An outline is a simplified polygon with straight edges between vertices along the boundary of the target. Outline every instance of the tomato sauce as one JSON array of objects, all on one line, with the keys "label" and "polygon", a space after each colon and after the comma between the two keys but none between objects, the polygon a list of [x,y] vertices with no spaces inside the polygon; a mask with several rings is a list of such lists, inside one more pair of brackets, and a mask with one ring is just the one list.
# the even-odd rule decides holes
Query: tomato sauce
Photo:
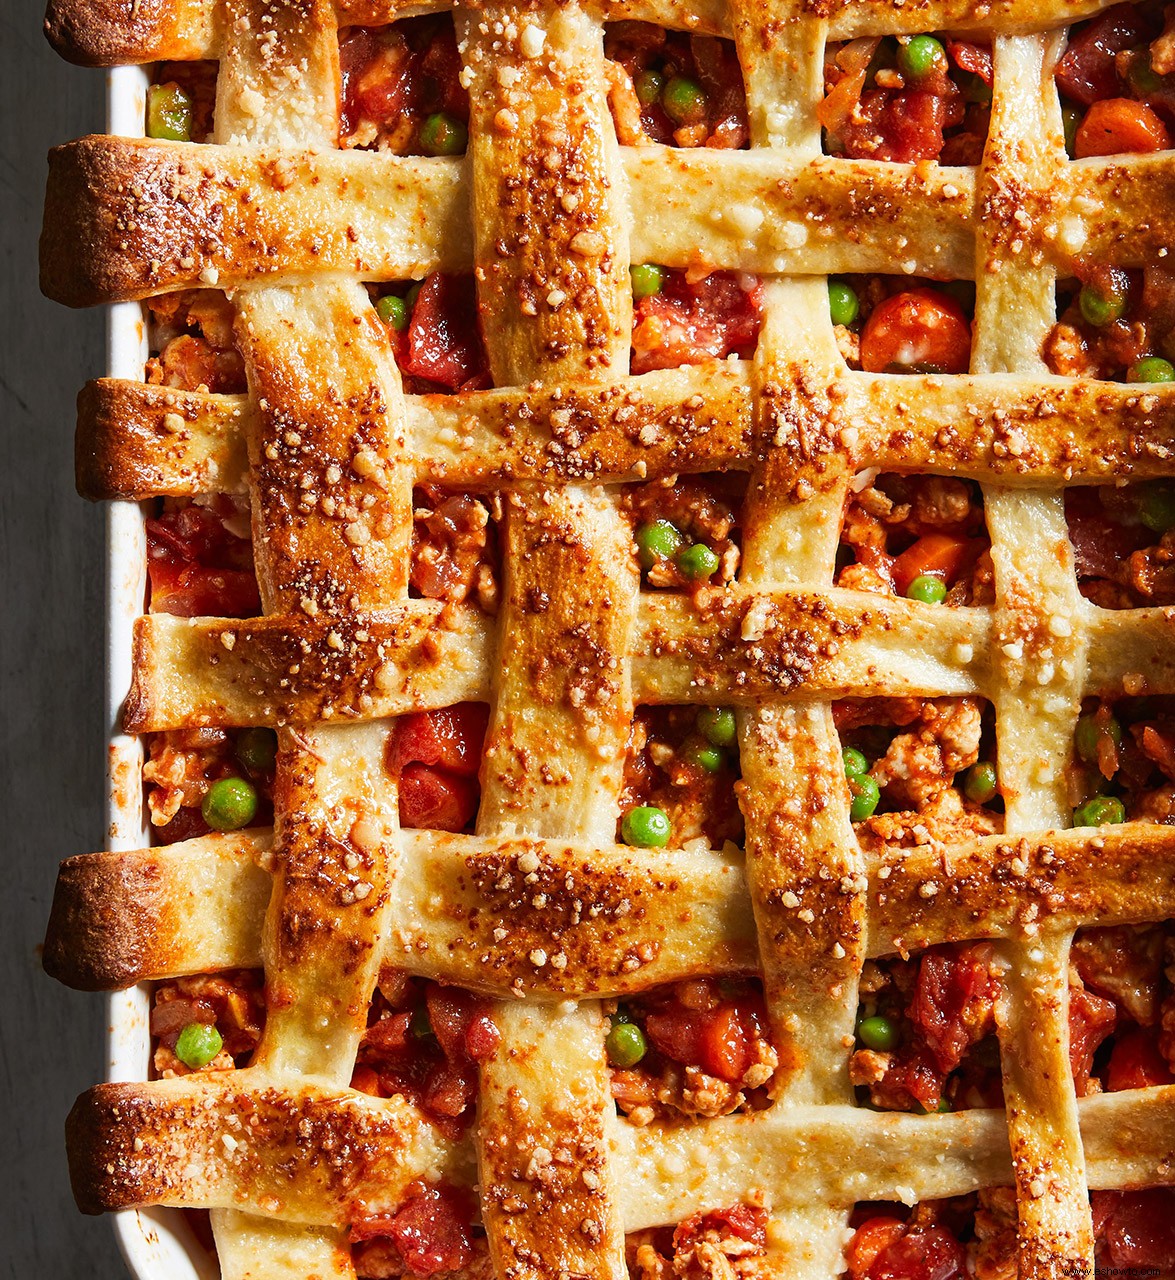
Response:
[{"label": "tomato sauce", "polygon": [[242,495],[222,495],[196,499],[164,499],[162,513],[146,522],[148,574],[151,594],[150,611],[186,617],[254,617],[262,611],[254,569],[248,503]]},{"label": "tomato sauce", "polygon": [[411,1099],[446,1136],[456,1138],[468,1127],[474,1116],[478,1083],[477,1064],[496,1051],[500,1036],[491,1016],[489,1002],[460,989],[399,974],[383,976],[371,1010],[352,1079],[352,1087],[381,1098],[399,1095]]},{"label": "tomato sauce", "polygon": [[458,154],[465,150],[464,135],[469,116],[468,92],[460,82],[462,66],[457,48],[452,16],[445,14],[407,19],[379,28],[351,27],[339,30],[342,84],[339,147],[375,149],[401,155],[439,154],[425,127],[426,121],[439,113],[460,127],[452,134],[453,140],[440,154]]},{"label": "tomato sauce", "polygon": [[478,703],[464,703],[444,709],[400,716],[388,740],[384,763],[387,773],[398,780],[400,823],[407,828],[424,828],[457,832],[471,828],[480,797],[478,774],[489,713],[488,706]]},{"label": "tomato sauce", "polygon": [[744,148],[750,141],[742,73],[733,42],[715,37],[672,32],[647,22],[623,21],[605,27],[605,55],[609,62],[609,103],[618,140],[624,146],[659,144],[681,147]]},{"label": "tomato sauce", "polygon": [[928,73],[916,77],[900,69],[904,40],[866,38],[827,48],[824,71],[825,97],[819,110],[826,154],[850,159],[900,162],[933,161],[954,165],[976,165],[981,160],[989,125],[992,77],[991,46],[964,41],[943,40],[940,60]]}]

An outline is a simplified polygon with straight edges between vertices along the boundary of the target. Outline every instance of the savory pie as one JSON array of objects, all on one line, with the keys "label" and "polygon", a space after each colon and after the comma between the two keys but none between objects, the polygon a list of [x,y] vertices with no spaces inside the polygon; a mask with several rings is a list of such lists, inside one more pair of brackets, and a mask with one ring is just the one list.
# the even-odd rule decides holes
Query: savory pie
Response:
[{"label": "savory pie", "polygon": [[143,138],[89,137],[52,153],[42,258],[45,291],[69,305],[141,300],[149,354],[141,380],[99,379],[79,398],[78,479],[83,495],[144,503],[149,600],[138,626],[124,725],[141,738],[150,848],[72,858],[62,867],[45,954],[52,974],[91,990],[151,983],[152,1078],[99,1084],[78,1100],[67,1127],[74,1189],[85,1212],[158,1204],[186,1208],[226,1277],[807,1277],[930,1280],[1087,1275],[1095,1264],[1175,1276],[1175,621],[1175,160],[1175,8],[1067,0],[473,4],[449,10],[365,0],[52,0],[47,32],[68,58],[150,66]]}]

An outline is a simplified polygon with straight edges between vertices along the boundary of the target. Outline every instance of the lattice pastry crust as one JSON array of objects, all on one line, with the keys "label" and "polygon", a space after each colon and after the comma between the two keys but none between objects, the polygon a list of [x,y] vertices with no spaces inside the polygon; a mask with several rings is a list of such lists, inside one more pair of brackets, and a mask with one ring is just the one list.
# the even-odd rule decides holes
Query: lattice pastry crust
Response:
[{"label": "lattice pastry crust", "polygon": [[[163,1204],[211,1209],[224,1276],[353,1276],[344,1232],[355,1210],[393,1212],[416,1179],[476,1180],[493,1267],[500,1277],[623,1276],[625,1234],[754,1196],[772,1215],[767,1267],[781,1276],[837,1276],[854,1201],[943,1197],[1015,1182],[1022,1277],[1069,1275],[1094,1261],[1088,1191],[1173,1181],[1175,1085],[1076,1099],[1068,1068],[1067,973],[1074,929],[1175,916],[1175,832],[1142,823],[1070,832],[1063,778],[1082,696],[1175,692],[1175,611],[1101,611],[1079,596],[1061,487],[1172,474],[1172,389],[1055,378],[1040,361],[1056,283],[1082,257],[1141,267],[1172,243],[1172,154],[1068,162],[1052,73],[1067,24],[1099,10],[1098,3],[936,3],[476,4],[453,11],[472,107],[465,160],[338,151],[338,27],[394,21],[408,6],[316,0],[58,0],[46,25],[61,52],[86,64],[218,58],[215,146],[91,136],[52,153],[43,252],[45,290],[73,306],[214,285],[229,291],[251,390],[233,397],[103,378],[80,396],[78,486],[91,498],[248,493],[264,616],[253,620],[141,618],[125,724],[131,733],[214,725],[279,727],[275,827],[69,860],[61,871],[45,959],[54,974],[91,990],[233,967],[264,966],[272,1006],[253,1064],[237,1072],[98,1086],[80,1099],[68,1125],[74,1184],[84,1210]],[[863,961],[960,939],[992,939],[1006,974],[998,1017],[1007,1113],[885,1114],[854,1106],[847,1065]],[[853,837],[831,699],[978,694],[994,705],[1007,834],[866,856]],[[761,973],[780,1069],[768,1109],[686,1125],[625,1123],[610,1098],[599,1000],[689,976]],[[824,158],[816,113],[826,41],[950,28],[991,34],[996,68],[990,138],[975,169]],[[832,586],[839,519],[851,475],[863,467],[952,473],[982,483],[995,572],[995,604],[949,610]],[[402,1098],[375,1099],[347,1087],[374,987],[385,965],[491,994],[501,1045],[482,1065],[476,1140],[448,1141]],[[626,743],[636,704],[720,702],[737,706],[747,853],[627,849],[614,843]],[[607,110],[601,24],[620,17],[734,37],[746,85],[752,145],[742,153],[618,147]],[[824,275],[894,270],[977,282],[971,373],[900,376],[849,371],[834,345]],[[615,486],[634,479],[729,470],[750,472],[738,583],[697,597],[643,594]],[[768,278],[756,357],[630,376],[630,261],[753,271]],[[434,270],[474,271],[494,389],[448,397],[407,395],[362,282],[414,279]],[[380,768],[391,716],[473,700],[491,704],[476,835],[400,831],[395,786]],[[504,499],[505,590],[497,617],[408,597],[413,483],[492,489]],[[328,490],[345,520],[297,501]]]}]

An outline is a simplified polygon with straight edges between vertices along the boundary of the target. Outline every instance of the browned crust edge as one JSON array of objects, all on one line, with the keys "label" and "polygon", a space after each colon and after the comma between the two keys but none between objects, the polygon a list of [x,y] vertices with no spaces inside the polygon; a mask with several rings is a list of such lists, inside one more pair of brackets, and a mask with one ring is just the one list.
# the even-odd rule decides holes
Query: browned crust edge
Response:
[{"label": "browned crust edge", "polygon": [[49,0],[43,26],[46,39],[58,54],[76,66],[103,67],[141,63],[191,50],[190,42],[176,40],[176,7],[172,0]]},{"label": "browned crust edge", "polygon": [[149,879],[145,878],[140,867],[129,865],[124,855],[111,852],[70,857],[59,869],[42,957],[45,973],[68,986],[82,991],[103,991],[130,987],[146,970],[157,967],[146,963],[156,950],[160,903]]}]

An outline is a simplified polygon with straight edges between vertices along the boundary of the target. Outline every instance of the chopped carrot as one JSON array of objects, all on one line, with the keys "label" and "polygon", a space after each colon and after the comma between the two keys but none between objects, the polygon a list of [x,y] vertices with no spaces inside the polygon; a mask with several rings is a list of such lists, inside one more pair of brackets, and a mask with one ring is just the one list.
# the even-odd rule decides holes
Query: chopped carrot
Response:
[{"label": "chopped carrot", "polygon": [[932,576],[940,579],[949,586],[966,558],[973,539],[958,538],[945,534],[931,533],[922,536],[896,558],[892,569],[894,584],[898,593],[904,595],[911,582],[919,576]]},{"label": "chopped carrot", "polygon": [[1150,153],[1170,148],[1171,141],[1166,127],[1160,117],[1144,103],[1124,98],[1111,98],[1094,102],[1079,125],[1075,141],[1075,154],[1077,158],[1125,153]]}]

